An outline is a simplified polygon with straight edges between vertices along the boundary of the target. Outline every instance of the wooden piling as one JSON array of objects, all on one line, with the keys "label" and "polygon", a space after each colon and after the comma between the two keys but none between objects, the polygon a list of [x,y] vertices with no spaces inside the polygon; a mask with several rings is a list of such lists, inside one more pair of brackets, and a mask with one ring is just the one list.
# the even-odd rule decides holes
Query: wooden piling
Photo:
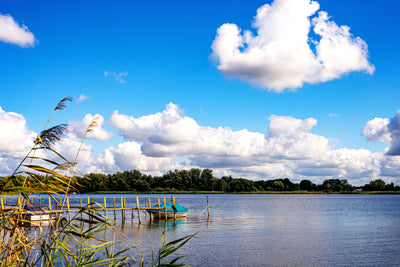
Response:
[{"label": "wooden piling", "polygon": [[160,207],[161,209],[160,204],[160,198],[158,198],[158,209],[159,207],[158,212],[158,217],[159,221],[161,218],[161,211]]},{"label": "wooden piling", "polygon": [[123,198],[121,195],[121,211],[122,221],[124,221],[124,215],[123,202]]},{"label": "wooden piling", "polygon": [[141,224],[140,211],[139,203],[139,199],[137,195],[136,197],[137,205],[138,216],[139,224]]},{"label": "wooden piling", "polygon": [[124,196],[123,200],[124,212],[124,221],[126,218],[126,212],[127,214],[126,209],[126,199]]},{"label": "wooden piling", "polygon": [[167,211],[166,202],[166,198],[165,197],[163,198],[164,204],[164,208],[165,216],[165,220],[167,220]]},{"label": "wooden piling", "polygon": [[116,212],[115,207],[116,209],[115,205],[116,207],[115,203],[115,199],[113,196],[113,203],[114,217],[114,222],[116,219]]},{"label": "wooden piling", "polygon": [[126,199],[124,196],[123,201],[124,213],[124,217],[126,220]]},{"label": "wooden piling", "polygon": [[106,197],[104,197],[104,213],[106,217],[107,215],[107,208],[106,201]]},{"label": "wooden piling", "polygon": [[[151,201],[149,197],[148,199],[148,206],[150,210],[151,208]],[[152,220],[152,215],[150,212],[150,223]]]},{"label": "wooden piling", "polygon": [[68,212],[69,220],[71,220],[70,205],[69,202],[69,198],[67,197],[66,196],[66,200],[67,208]]},{"label": "wooden piling", "polygon": [[171,197],[173,198],[173,204],[174,210],[173,208],[174,212],[174,223],[176,220],[176,212],[175,201],[175,197]]},{"label": "wooden piling", "polygon": [[81,210],[83,206],[82,202],[82,198],[80,198],[80,206]]},{"label": "wooden piling", "polygon": [[208,196],[207,197],[207,207],[208,217],[208,221],[210,217],[209,203]]}]

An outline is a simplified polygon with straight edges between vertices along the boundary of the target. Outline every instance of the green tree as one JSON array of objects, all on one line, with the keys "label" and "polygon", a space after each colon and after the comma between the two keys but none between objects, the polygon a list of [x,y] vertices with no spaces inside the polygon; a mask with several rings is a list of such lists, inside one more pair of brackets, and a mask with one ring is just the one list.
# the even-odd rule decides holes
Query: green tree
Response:
[{"label": "green tree", "polygon": [[276,191],[280,191],[284,190],[285,187],[282,181],[278,180],[275,180],[273,183],[273,189],[278,190]]},{"label": "green tree", "polygon": [[208,169],[205,169],[201,172],[200,179],[202,185],[202,189],[205,190],[212,190],[212,181],[213,177],[212,170]]},{"label": "green tree", "polygon": [[383,191],[385,188],[385,183],[384,181],[380,179],[376,179],[376,180],[370,182],[369,184],[365,185],[363,190],[366,191]]},{"label": "green tree", "polygon": [[301,190],[314,191],[316,189],[316,185],[309,180],[302,180],[299,185],[299,186]]}]

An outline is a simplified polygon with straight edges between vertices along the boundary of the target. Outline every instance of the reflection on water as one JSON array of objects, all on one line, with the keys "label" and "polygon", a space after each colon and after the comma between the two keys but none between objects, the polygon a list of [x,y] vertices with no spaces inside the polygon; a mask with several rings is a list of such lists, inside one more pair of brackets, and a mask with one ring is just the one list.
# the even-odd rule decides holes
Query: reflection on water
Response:
[{"label": "reflection on water", "polygon": [[[142,213],[142,224],[138,224],[137,213],[127,214],[125,222],[121,224],[121,213],[116,211],[117,227],[123,232],[115,238],[121,242],[120,249],[127,247],[135,247],[131,252],[136,258],[140,258],[143,252],[145,263],[150,263],[152,251],[158,250],[163,232],[168,229],[168,240],[177,239],[197,232],[196,236],[179,251],[180,255],[188,254],[187,262],[195,266],[366,266],[400,266],[400,195],[209,195],[211,218],[207,218],[205,195],[176,195],[176,202],[189,209],[188,219],[173,221],[149,221],[149,217]],[[90,195],[96,202],[103,203],[103,197],[107,196],[107,206],[112,207],[112,198],[120,199],[121,195]],[[140,205],[145,205],[145,198],[151,198],[151,203],[157,203],[157,198],[167,197],[164,195],[140,195]],[[128,207],[136,207],[136,195],[124,195]],[[70,199],[71,205],[79,205],[80,197],[84,198],[88,195],[72,195]],[[108,239],[113,239],[113,233],[109,230],[106,234]]]}]

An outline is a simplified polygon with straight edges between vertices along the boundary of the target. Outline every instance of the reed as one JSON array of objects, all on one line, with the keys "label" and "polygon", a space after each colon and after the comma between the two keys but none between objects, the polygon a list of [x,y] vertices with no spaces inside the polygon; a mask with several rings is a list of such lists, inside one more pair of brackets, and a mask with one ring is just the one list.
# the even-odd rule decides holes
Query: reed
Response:
[{"label": "reed", "polygon": [[[0,212],[0,266],[53,266],[57,265],[70,266],[123,266],[135,264],[142,266],[143,262],[128,255],[129,248],[121,250],[117,249],[119,243],[114,240],[109,241],[98,237],[106,230],[119,231],[114,227],[115,222],[94,208],[96,206],[104,208],[101,204],[92,202],[80,207],[79,211],[74,214],[68,213],[68,217],[60,217],[53,227],[42,227],[42,225],[31,227],[26,227],[28,222],[24,215],[29,207],[35,207],[44,212],[49,212],[50,208],[34,204],[31,198],[31,194],[46,194],[62,209],[70,205],[66,200],[69,192],[79,186],[76,177],[84,177],[75,171],[79,153],[87,134],[93,131],[97,124],[95,120],[90,123],[85,131],[73,162],[68,160],[54,149],[54,145],[62,139],[68,129],[66,123],[47,128],[55,112],[67,108],[67,101],[72,101],[73,97],[66,97],[59,102],[52,112],[42,132],[35,139],[32,147],[14,171],[8,178],[6,183],[0,188],[0,193],[19,194],[20,198],[17,206],[5,206],[3,202]],[[152,265],[157,266],[167,265],[172,266],[183,266],[177,265],[181,257],[173,258],[169,263],[160,265],[164,255],[170,255],[178,249],[172,249],[171,245],[165,244],[163,235],[163,245],[157,255],[158,260]],[[184,244],[192,237],[187,236],[172,244]]]}]

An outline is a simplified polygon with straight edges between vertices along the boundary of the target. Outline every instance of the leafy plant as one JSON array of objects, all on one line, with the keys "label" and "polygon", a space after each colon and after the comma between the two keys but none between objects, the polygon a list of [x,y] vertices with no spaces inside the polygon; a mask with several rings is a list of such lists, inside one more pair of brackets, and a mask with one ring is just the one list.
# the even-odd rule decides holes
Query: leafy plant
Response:
[{"label": "leafy plant", "polygon": [[152,266],[156,267],[167,266],[190,266],[183,262],[179,262],[179,261],[187,256],[188,255],[181,256],[174,258],[169,261],[167,261],[168,257],[175,253],[178,250],[183,246],[191,239],[195,236],[195,234],[186,236],[169,242],[167,244],[167,233],[165,230],[162,235],[161,245],[156,256],[153,255],[152,260]]}]

